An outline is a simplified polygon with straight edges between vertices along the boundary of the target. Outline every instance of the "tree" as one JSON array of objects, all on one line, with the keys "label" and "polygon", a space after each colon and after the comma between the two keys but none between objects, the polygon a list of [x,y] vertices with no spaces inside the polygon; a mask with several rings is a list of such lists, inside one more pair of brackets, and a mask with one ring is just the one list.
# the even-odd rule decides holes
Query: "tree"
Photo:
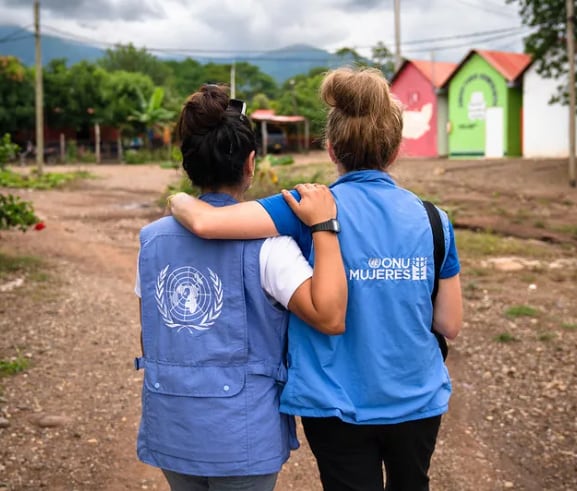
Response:
[{"label": "tree", "polygon": [[343,63],[349,62],[351,59],[355,65],[361,65],[366,64],[365,60],[354,48],[344,47],[337,50],[335,54],[341,61]]},{"label": "tree", "polygon": [[291,80],[285,82],[281,90],[281,95],[273,106],[278,114],[294,114],[296,105],[296,112],[300,115],[304,116],[311,122],[310,130],[312,135],[320,135],[324,126],[326,115],[324,106],[319,97],[319,89],[324,76],[325,69],[321,68],[312,69],[307,75],[297,75]]},{"label": "tree", "polygon": [[108,74],[107,75],[102,86],[102,94],[105,105],[105,109],[103,115],[103,121],[121,130],[125,130],[130,127],[129,118],[142,109],[143,105],[146,106],[143,102],[150,98],[154,90],[154,85],[151,79],[147,75],[140,73],[134,73],[123,71],[116,71]]},{"label": "tree", "polygon": [[29,130],[34,128],[34,95],[33,74],[32,70],[25,68],[17,58],[10,56],[0,56],[0,102],[0,135],[21,130]]},{"label": "tree", "polygon": [[[566,77],[568,69],[568,58],[566,46],[566,25],[567,17],[565,0],[507,0],[507,3],[518,3],[519,11],[523,24],[531,28],[533,32],[524,39],[525,51],[533,57],[537,72],[545,78],[550,78],[562,80]],[[560,84],[556,95],[552,97],[551,102],[558,102],[567,103],[568,99],[566,84]]]},{"label": "tree", "polygon": [[264,94],[270,98],[276,98],[278,90],[275,80],[270,76],[262,72],[258,67],[247,62],[237,62],[235,68],[236,72],[237,90],[237,96],[242,99],[251,100],[257,94]]},{"label": "tree", "polygon": [[103,120],[105,111],[105,103],[102,92],[103,85],[108,73],[98,66],[92,63],[83,61],[67,68],[64,60],[54,60],[48,65],[45,76],[45,104],[48,123],[52,126],[59,128],[69,128],[80,129],[85,128]]},{"label": "tree", "polygon": [[384,74],[387,79],[391,80],[395,72],[395,65],[392,52],[388,49],[382,41],[379,41],[372,49],[372,56],[373,66],[381,70]]},{"label": "tree", "polygon": [[198,62],[187,57],[185,60],[179,61],[174,60],[164,61],[163,63],[169,67],[172,73],[172,85],[178,98],[182,100],[195,91],[204,83],[206,82],[204,74],[204,67]]},{"label": "tree", "polygon": [[101,67],[110,72],[121,70],[129,72],[139,72],[147,75],[153,80],[154,84],[160,86],[168,85],[172,75],[172,71],[169,65],[161,61],[155,56],[150,53],[144,48],[137,48],[131,43],[124,45],[120,44],[116,45],[114,49],[107,49],[105,55],[98,62]]},{"label": "tree", "polygon": [[152,130],[158,127],[162,127],[174,118],[175,113],[162,107],[164,98],[165,90],[161,87],[156,87],[153,92],[148,101],[144,98],[143,94],[139,91],[140,105],[139,109],[132,112],[128,119],[141,125],[141,128],[147,130]]}]

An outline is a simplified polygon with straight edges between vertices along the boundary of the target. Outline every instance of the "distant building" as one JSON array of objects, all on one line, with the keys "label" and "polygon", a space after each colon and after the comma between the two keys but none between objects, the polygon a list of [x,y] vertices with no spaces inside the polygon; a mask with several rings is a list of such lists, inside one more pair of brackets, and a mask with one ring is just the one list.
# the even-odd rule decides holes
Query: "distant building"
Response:
[{"label": "distant building", "polygon": [[557,91],[560,81],[555,79],[546,79],[537,73],[534,63],[527,70],[524,76],[523,91],[523,156],[529,158],[569,158],[569,107],[558,103],[553,105],[548,103],[550,99]]},{"label": "distant building", "polygon": [[286,151],[290,141],[284,128],[293,127],[296,133],[296,141],[299,151],[308,151],[310,142],[309,125],[308,119],[300,115],[277,115],[274,110],[266,109],[260,109],[252,112],[249,117],[254,122],[260,126],[256,131],[257,140],[259,152],[263,156],[270,152],[277,153]]},{"label": "distant building", "polygon": [[449,156],[454,157],[468,157],[479,156],[495,158],[506,156],[520,156],[522,151],[522,102],[523,98],[522,83],[524,73],[531,63],[531,58],[525,54],[473,49],[468,53],[445,83],[448,88],[449,112]]},{"label": "distant building", "polygon": [[447,91],[441,89],[458,64],[453,63],[413,60],[407,59],[402,64],[393,77],[391,83],[391,90],[404,105],[403,120],[403,140],[401,155],[407,157],[429,157],[446,156],[448,152],[447,123],[448,117],[448,110]]}]

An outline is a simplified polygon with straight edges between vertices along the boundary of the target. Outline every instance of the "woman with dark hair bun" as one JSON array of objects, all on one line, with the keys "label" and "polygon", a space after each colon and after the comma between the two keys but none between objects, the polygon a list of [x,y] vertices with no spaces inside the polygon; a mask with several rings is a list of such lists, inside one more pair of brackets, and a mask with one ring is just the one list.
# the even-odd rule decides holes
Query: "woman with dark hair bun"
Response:
[{"label": "woman with dark hair bun", "polygon": [[[144,368],[142,415],[137,444],[138,457],[145,463],[161,468],[173,491],[225,490],[272,491],[279,471],[292,449],[297,448],[294,419],[279,412],[280,389],[286,381],[286,335],[288,324],[288,309],[327,335],[343,333],[347,288],[338,240],[334,234],[317,234],[314,243],[317,262],[313,270],[292,238],[287,237],[259,240],[207,241],[189,232],[172,217],[164,217],[141,229],[136,293],[140,297],[142,356],[135,361],[137,369]],[[256,143],[250,122],[243,112],[241,101],[230,100],[225,90],[217,85],[205,85],[187,99],[178,120],[177,133],[181,143],[184,169],[192,182],[202,190],[201,201],[225,209],[241,200],[254,175]],[[303,200],[290,202],[311,226],[335,217],[336,206],[327,187],[307,185],[298,187]]]},{"label": "woman with dark hair bun", "polygon": [[[425,204],[420,198],[395,183],[388,171],[398,155],[402,134],[402,112],[380,70],[341,68],[327,73],[319,92],[328,109],[325,133],[328,154],[341,175],[331,187],[338,209],[338,217],[342,230],[339,236],[348,282],[348,302],[345,334],[330,338],[293,316],[289,324],[289,378],[281,397],[281,412],[301,416],[305,434],[317,461],[324,489],[328,491],[384,490],[383,465],[386,470],[386,491],[425,491],[429,489],[428,471],[443,413],[447,412],[452,387],[437,336],[454,339],[462,327],[462,304],[459,274],[460,268],[452,226],[445,211],[437,210],[441,223],[445,253],[436,276],[434,239]],[[184,225],[208,238],[244,237],[266,237],[281,234],[293,236],[308,258],[317,227],[309,227],[298,209],[291,205],[292,195],[286,193],[254,202],[241,203],[223,212],[184,195],[173,196],[171,212]],[[323,228],[336,230],[337,224],[331,221]]]}]

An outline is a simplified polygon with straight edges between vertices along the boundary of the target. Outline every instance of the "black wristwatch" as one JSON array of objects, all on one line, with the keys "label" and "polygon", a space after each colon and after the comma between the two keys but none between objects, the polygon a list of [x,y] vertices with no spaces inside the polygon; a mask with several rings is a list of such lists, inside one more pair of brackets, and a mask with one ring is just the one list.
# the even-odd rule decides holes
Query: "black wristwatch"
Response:
[{"label": "black wristwatch", "polygon": [[340,230],[340,225],[337,219],[329,219],[329,220],[314,225],[310,227],[311,233],[322,231],[327,231],[335,233],[339,233],[341,229]]}]

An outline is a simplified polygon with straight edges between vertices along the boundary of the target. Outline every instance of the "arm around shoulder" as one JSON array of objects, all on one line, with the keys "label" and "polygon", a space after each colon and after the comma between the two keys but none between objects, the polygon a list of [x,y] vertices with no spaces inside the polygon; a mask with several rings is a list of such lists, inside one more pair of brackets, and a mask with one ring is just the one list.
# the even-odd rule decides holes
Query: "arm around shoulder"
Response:
[{"label": "arm around shoulder", "polygon": [[207,239],[253,239],[277,236],[278,234],[274,223],[270,216],[262,206],[254,200],[224,207],[215,207],[183,192],[170,196],[168,203],[171,214],[186,228],[198,236]]}]

